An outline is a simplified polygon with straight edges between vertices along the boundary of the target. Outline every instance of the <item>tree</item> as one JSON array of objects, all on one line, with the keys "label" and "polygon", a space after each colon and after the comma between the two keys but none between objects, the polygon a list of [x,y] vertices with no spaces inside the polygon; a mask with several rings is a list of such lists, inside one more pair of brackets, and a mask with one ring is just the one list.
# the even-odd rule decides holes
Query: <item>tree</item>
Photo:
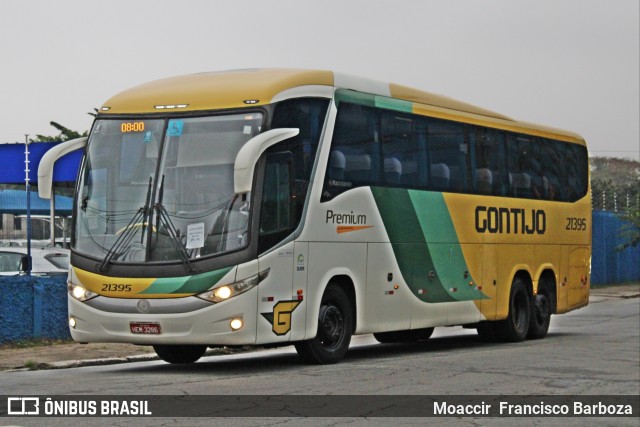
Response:
[{"label": "tree", "polygon": [[[88,130],[81,133],[72,130],[56,122],[52,121],[51,120],[50,125],[57,129],[60,133],[56,136],[52,136],[42,135],[37,134],[35,139],[30,139],[30,142],[42,142],[61,141],[65,141],[83,137],[88,135]],[[87,113],[95,118],[98,110],[94,108],[94,112]]]},{"label": "tree", "polygon": [[42,142],[61,141],[65,141],[77,138],[88,135],[88,130],[81,134],[79,132],[71,130],[60,124],[51,120],[50,125],[59,130],[60,134],[56,136],[51,136],[41,135],[37,134],[35,139],[30,139],[30,142]]},{"label": "tree", "polygon": [[621,211],[626,210],[637,204],[640,196],[640,162],[628,159],[623,159],[599,157],[590,158],[591,170],[591,182],[593,206],[594,210]]},{"label": "tree", "polygon": [[619,251],[626,249],[628,247],[634,247],[640,244],[640,208],[637,204],[636,206],[628,209],[625,213],[619,216],[627,222],[621,227],[620,236],[626,241],[615,249]]}]

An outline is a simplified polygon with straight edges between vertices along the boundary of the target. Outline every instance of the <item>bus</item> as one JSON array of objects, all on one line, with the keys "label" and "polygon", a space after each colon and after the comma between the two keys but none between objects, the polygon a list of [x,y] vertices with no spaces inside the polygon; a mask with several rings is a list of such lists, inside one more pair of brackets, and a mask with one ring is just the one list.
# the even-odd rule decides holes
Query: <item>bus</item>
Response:
[{"label": "bus", "polygon": [[304,362],[320,364],[336,363],[345,356],[353,334],[372,334],[381,343],[427,340],[439,326],[473,327],[484,340],[510,342],[544,338],[552,315],[570,311],[588,304],[591,249],[591,208],[588,159],[585,142],[578,134],[518,121],[498,113],[424,91],[328,71],[285,69],[251,69],[189,75],[158,80],[121,92],[103,104],[87,138],[68,142],[67,148],[84,148],[75,194],[68,287],[68,318],[71,335],[78,342],[128,343],[153,346],[159,357],[168,363],[194,363],[213,346],[270,346],[293,345]]}]

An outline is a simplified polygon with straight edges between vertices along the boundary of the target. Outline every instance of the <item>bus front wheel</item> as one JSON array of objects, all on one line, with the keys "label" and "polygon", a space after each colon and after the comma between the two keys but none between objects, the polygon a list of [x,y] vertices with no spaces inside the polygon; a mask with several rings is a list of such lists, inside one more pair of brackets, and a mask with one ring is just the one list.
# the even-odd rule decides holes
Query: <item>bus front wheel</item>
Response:
[{"label": "bus front wheel", "polygon": [[322,298],[318,319],[318,328],[316,338],[295,343],[296,351],[305,362],[316,364],[329,364],[336,363],[341,360],[347,351],[349,346],[353,329],[353,315],[349,298],[343,289],[339,286],[329,284]]},{"label": "bus front wheel", "polygon": [[197,345],[154,345],[153,347],[157,355],[163,360],[169,363],[176,364],[184,364],[193,363],[200,359],[204,354],[206,352],[207,346]]}]

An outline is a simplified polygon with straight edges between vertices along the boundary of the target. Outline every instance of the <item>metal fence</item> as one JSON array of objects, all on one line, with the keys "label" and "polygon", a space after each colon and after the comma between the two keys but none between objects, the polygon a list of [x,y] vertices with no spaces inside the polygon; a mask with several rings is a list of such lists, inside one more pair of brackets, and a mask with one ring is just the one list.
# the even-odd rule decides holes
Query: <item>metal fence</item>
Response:
[{"label": "metal fence", "polygon": [[624,242],[621,233],[621,229],[625,222],[615,213],[603,211],[593,211],[591,284],[609,284],[631,282],[640,282],[640,245],[633,247],[628,247],[621,251],[617,250]]},{"label": "metal fence", "polygon": [[49,338],[70,339],[67,320],[67,296],[66,277],[52,277],[48,278],[29,276],[0,276],[0,343],[33,338]]}]

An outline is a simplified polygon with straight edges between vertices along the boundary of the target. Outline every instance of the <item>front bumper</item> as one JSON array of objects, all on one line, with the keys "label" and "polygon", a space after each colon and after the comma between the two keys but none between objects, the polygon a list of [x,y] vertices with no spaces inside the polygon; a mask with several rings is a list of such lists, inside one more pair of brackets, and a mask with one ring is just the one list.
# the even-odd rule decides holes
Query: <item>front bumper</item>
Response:
[{"label": "front bumper", "polygon": [[[256,344],[257,304],[258,289],[254,288],[241,295],[217,304],[211,304],[193,311],[178,312],[174,309],[165,309],[172,300],[177,305],[182,305],[191,307],[198,306],[200,300],[195,297],[179,298],[160,302],[166,307],[162,312],[155,313],[151,310],[145,314],[132,312],[126,309],[110,311],[102,310],[91,306],[91,300],[83,303],[68,295],[69,316],[75,318],[75,327],[70,327],[72,338],[79,342],[113,342],[145,345],[166,344],[247,345]],[[130,322],[159,323],[161,333],[156,335],[135,334],[131,332]],[[230,326],[231,320],[240,318],[243,322],[243,327],[234,332]],[[125,306],[140,300],[131,300],[127,301],[112,299],[108,305],[116,305],[120,301]],[[148,301],[151,306],[159,300],[149,299]],[[97,308],[106,305],[93,303]]]}]

